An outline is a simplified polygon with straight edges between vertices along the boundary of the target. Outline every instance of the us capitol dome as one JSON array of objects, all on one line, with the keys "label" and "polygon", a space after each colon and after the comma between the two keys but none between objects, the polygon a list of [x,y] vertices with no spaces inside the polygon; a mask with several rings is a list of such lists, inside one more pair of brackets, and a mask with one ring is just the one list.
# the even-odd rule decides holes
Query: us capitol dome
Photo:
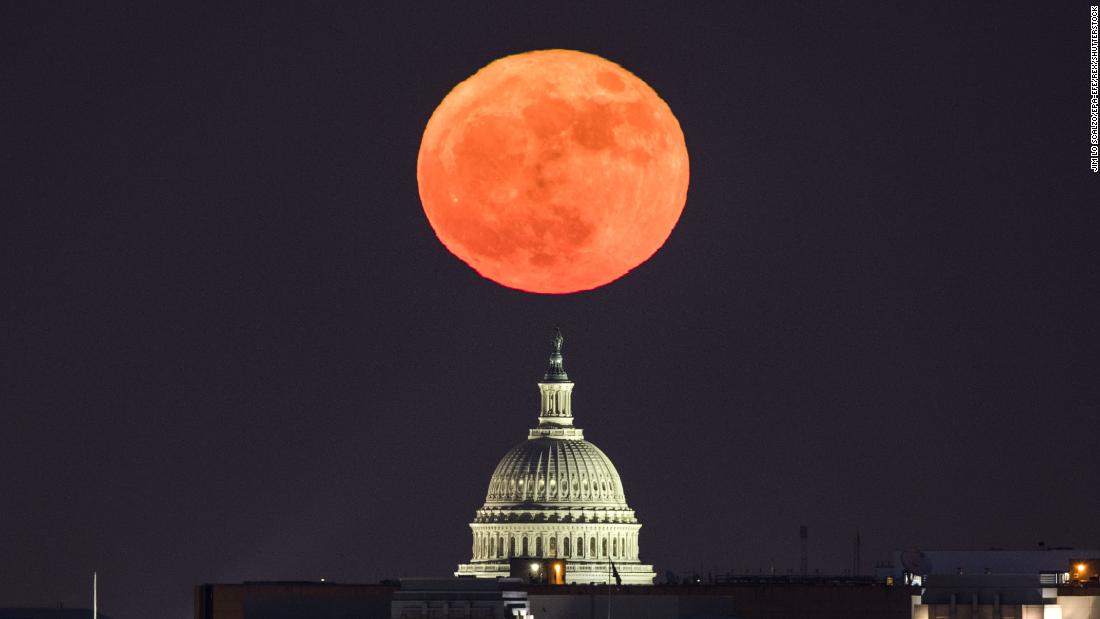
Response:
[{"label": "us capitol dome", "polygon": [[573,386],[564,369],[561,352],[563,338],[557,330],[547,371],[539,385],[541,401],[537,427],[529,430],[528,438],[505,453],[491,476],[485,502],[470,525],[473,539],[471,562],[459,565],[455,575],[488,578],[508,576],[519,558],[534,561],[552,560],[565,568],[563,580],[568,583],[606,583],[612,579],[612,565],[623,584],[652,585],[655,574],[652,566],[639,562],[639,522],[627,503],[619,473],[605,453],[583,438],[583,431],[573,425],[571,398]]}]

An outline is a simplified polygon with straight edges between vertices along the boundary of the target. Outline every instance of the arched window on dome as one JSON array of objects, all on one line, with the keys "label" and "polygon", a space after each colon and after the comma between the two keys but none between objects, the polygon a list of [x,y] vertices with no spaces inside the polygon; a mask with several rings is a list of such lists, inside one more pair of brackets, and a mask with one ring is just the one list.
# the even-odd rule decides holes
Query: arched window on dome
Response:
[{"label": "arched window on dome", "polygon": [[575,546],[578,557],[584,557],[584,546],[585,546],[583,538],[578,537],[575,542]]},{"label": "arched window on dome", "polygon": [[499,536],[498,538],[497,551],[497,557],[504,557],[506,548],[505,545],[505,539],[503,536]]},{"label": "arched window on dome", "polygon": [[535,557],[543,557],[543,540],[541,536],[537,536],[536,540]]},{"label": "arched window on dome", "polygon": [[590,544],[589,555],[592,559],[597,557],[597,542],[595,537],[590,538]]},{"label": "arched window on dome", "polygon": [[617,558],[618,556],[618,538],[614,538],[612,541],[612,556]]},{"label": "arched window on dome", "polygon": [[508,557],[516,557],[516,539],[514,536],[510,536],[509,551]]},{"label": "arched window on dome", "polygon": [[562,543],[563,544],[562,553],[563,557],[569,557],[571,548],[570,538],[567,536],[563,538]]},{"label": "arched window on dome", "polygon": [[551,536],[549,540],[549,557],[556,557],[558,548],[557,547],[557,536]]},{"label": "arched window on dome", "polygon": [[608,555],[608,539],[603,537],[602,542],[602,552],[601,556],[603,557],[607,557]]},{"label": "arched window on dome", "polygon": [[522,554],[521,556],[525,557],[529,556],[529,548],[528,539],[525,535],[522,539]]}]

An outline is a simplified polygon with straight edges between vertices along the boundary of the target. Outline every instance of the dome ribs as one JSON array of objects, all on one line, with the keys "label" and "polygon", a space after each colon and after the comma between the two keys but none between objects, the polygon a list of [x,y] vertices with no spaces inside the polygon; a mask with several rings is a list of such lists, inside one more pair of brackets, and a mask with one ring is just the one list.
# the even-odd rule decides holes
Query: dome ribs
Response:
[{"label": "dome ribs", "polygon": [[540,438],[526,440],[508,452],[497,466],[489,483],[485,506],[507,508],[522,504],[535,504],[543,508],[566,510],[594,508],[604,510],[629,510],[619,475],[611,460],[596,446],[585,440]]}]

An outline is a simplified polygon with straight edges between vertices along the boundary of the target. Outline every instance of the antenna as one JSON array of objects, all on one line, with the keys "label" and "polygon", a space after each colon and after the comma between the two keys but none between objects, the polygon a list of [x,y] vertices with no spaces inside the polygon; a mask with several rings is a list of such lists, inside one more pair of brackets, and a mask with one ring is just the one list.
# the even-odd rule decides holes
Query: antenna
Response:
[{"label": "antenna", "polygon": [[801,542],[801,576],[806,578],[808,571],[808,527],[805,525],[801,525],[799,531]]},{"label": "antenna", "polygon": [[854,569],[853,574],[857,576],[861,575],[861,538],[859,530],[857,528],[854,541]]},{"label": "antenna", "polygon": [[97,619],[98,613],[98,606],[97,583],[97,572],[93,571],[93,619]]}]

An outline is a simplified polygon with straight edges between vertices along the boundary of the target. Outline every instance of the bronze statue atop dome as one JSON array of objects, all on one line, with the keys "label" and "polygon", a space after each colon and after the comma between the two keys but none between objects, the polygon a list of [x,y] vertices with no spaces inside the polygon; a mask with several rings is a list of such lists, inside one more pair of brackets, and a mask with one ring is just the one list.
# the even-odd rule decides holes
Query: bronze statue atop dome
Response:
[{"label": "bronze statue atop dome", "polygon": [[550,382],[568,382],[569,378],[564,369],[561,351],[564,339],[559,327],[555,326],[555,333],[552,342],[553,346],[544,380]]}]

